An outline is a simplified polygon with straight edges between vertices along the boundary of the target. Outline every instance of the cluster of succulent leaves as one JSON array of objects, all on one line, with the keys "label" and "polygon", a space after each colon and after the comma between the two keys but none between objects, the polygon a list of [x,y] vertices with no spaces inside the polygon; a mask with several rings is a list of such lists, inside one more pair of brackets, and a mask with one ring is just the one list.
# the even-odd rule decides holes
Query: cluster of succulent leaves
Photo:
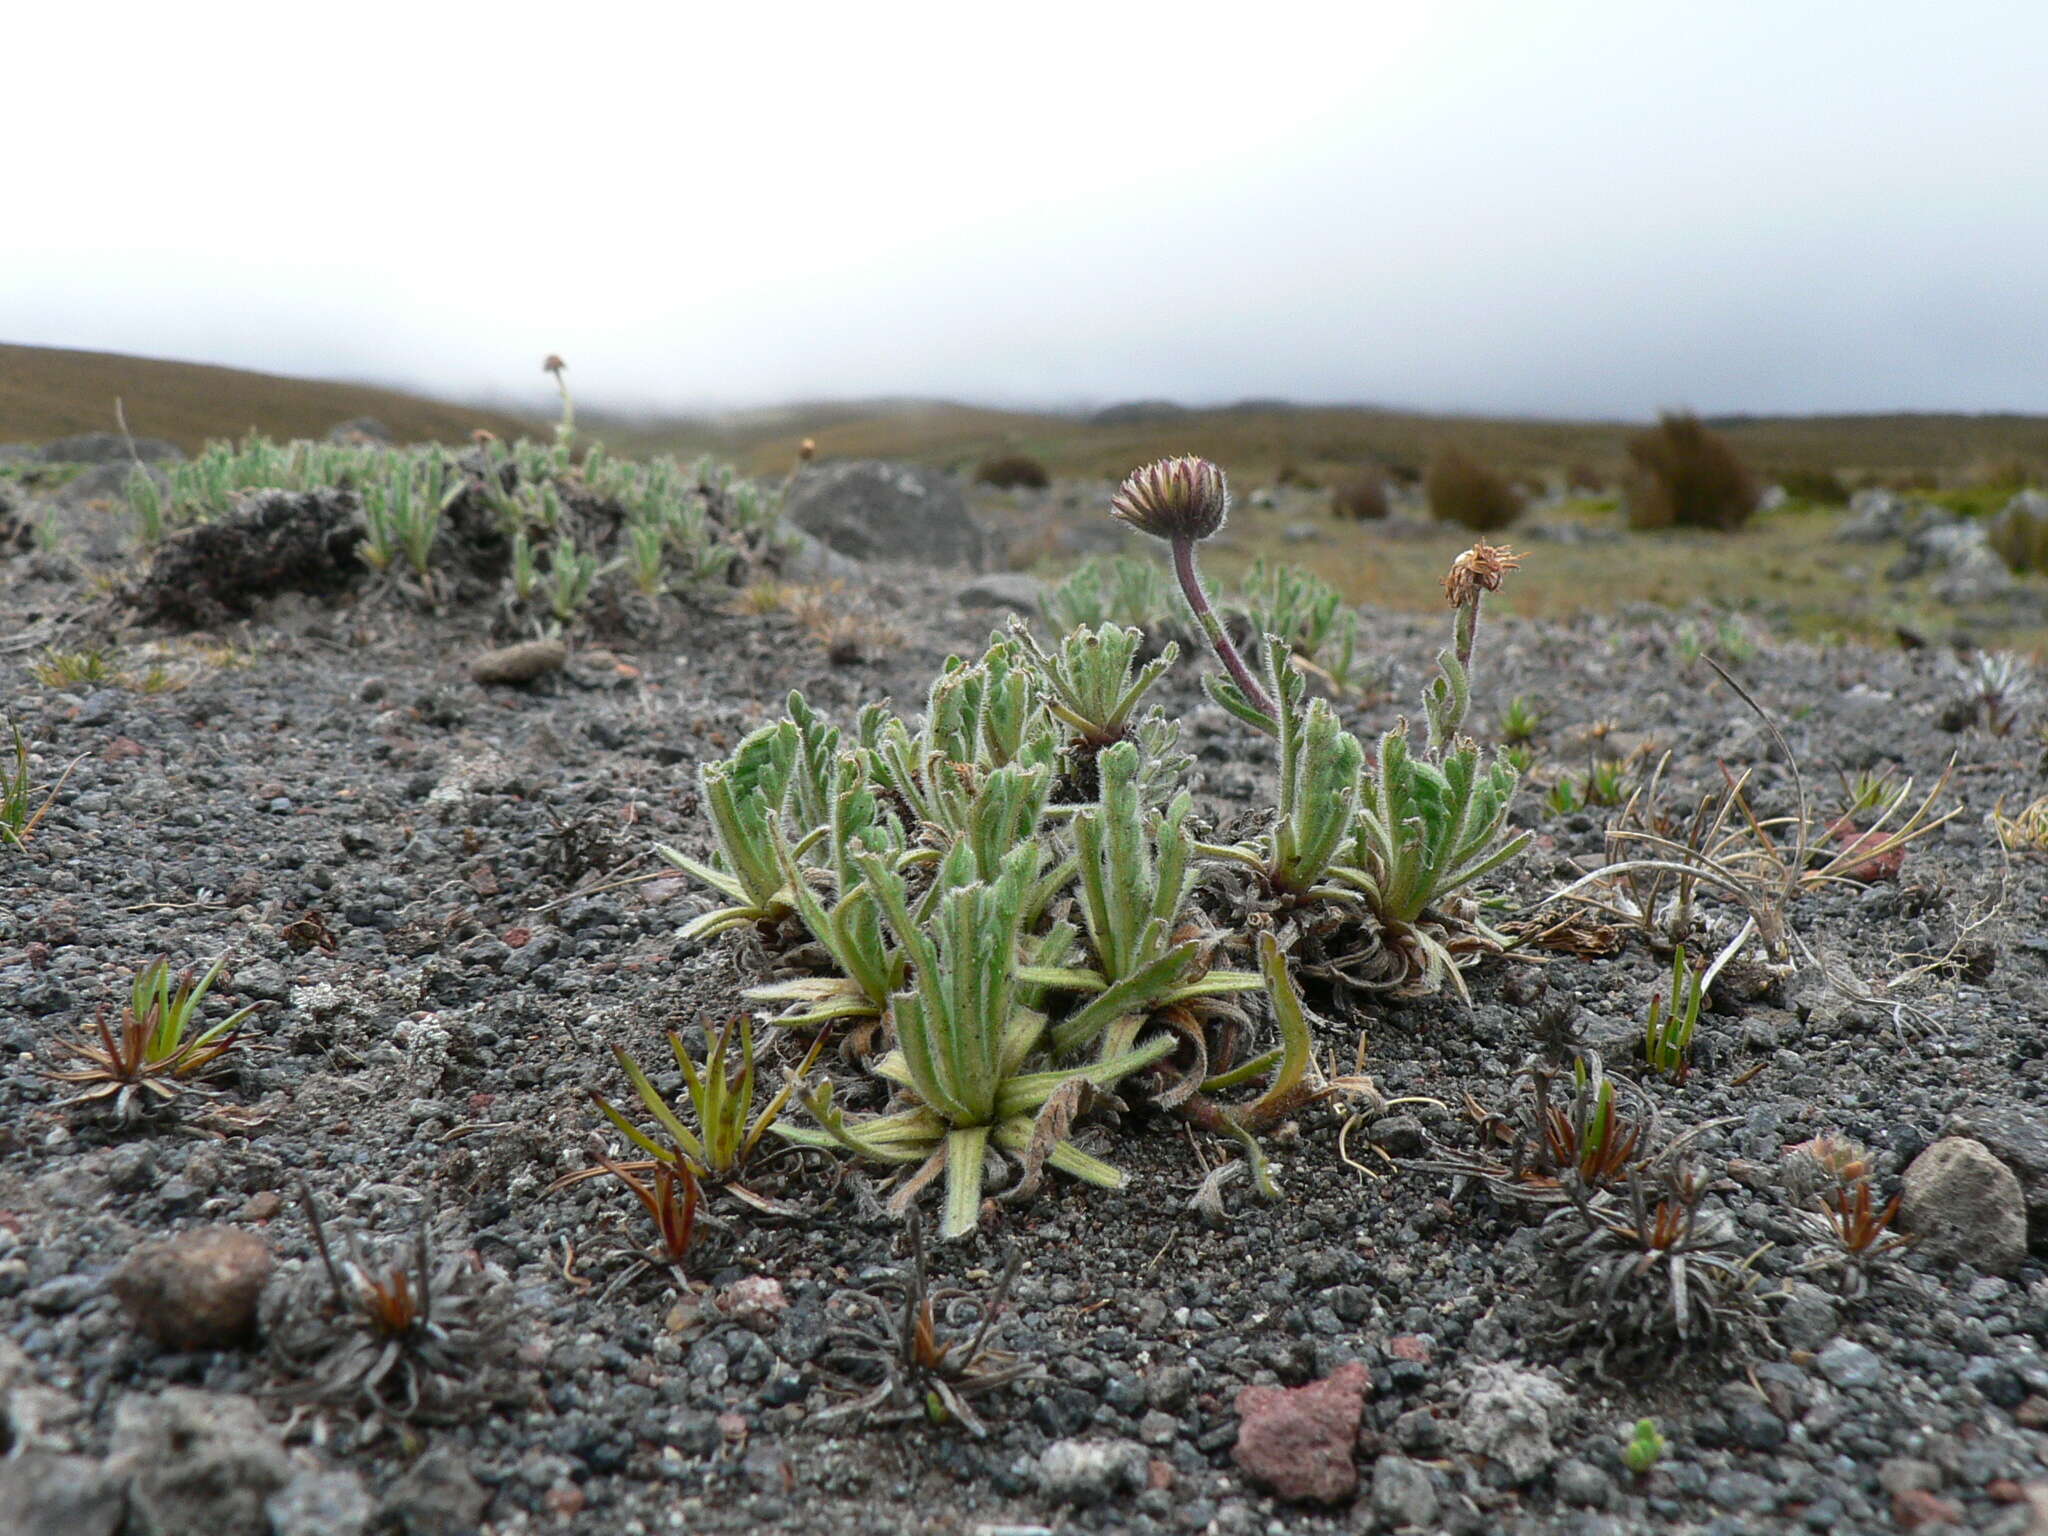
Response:
[{"label": "cluster of succulent leaves", "polygon": [[[743,928],[811,941],[833,972],[764,985],[746,995],[788,1030],[870,1026],[886,1045],[873,1068],[894,1092],[883,1111],[856,1115],[824,1080],[797,1093],[809,1123],[776,1122],[778,1136],[908,1171],[893,1199],[899,1211],[942,1180],[945,1236],[976,1225],[992,1156],[1015,1163],[1014,1195],[1034,1190],[1047,1168],[1113,1188],[1124,1175],[1077,1144],[1069,1132],[1092,1096],[1143,1092],[1242,1144],[1263,1191],[1272,1189],[1254,1134],[1312,1093],[1308,1028],[1272,918],[1213,897],[1232,868],[1251,871],[1265,907],[1329,904],[1386,937],[1382,984],[1426,991],[1458,980],[1442,904],[1521,849],[1504,825],[1515,776],[1431,715],[1445,739],[1411,750],[1404,726],[1383,736],[1376,766],[1273,636],[1259,651],[1277,716],[1262,714],[1230,684],[1207,679],[1213,696],[1277,737],[1279,788],[1272,827],[1242,844],[1200,842],[1177,727],[1146,695],[1178,657],[1172,643],[1150,658],[1140,630],[1112,625],[1076,628],[1048,649],[1016,623],[977,659],[949,658],[913,723],[873,704],[842,730],[792,694],[787,714],[699,773],[714,850],[708,862],[669,847],[661,855],[723,898],[685,931],[695,939]],[[1233,1043],[1252,1021],[1235,996],[1265,993],[1278,1044],[1240,1060]]]},{"label": "cluster of succulent leaves", "polygon": [[1328,678],[1340,695],[1363,685],[1371,673],[1360,651],[1362,623],[1358,612],[1334,587],[1301,567],[1256,559],[1229,607],[1241,616],[1252,634],[1283,636],[1292,654]]},{"label": "cluster of succulent leaves", "polygon": [[504,544],[508,597],[515,608],[565,624],[575,620],[600,577],[617,570],[643,598],[733,579],[772,544],[779,509],[776,499],[705,459],[686,466],[671,457],[637,461],[611,456],[597,443],[573,461],[567,440],[506,443],[483,433],[474,447],[460,455],[445,447],[273,441],[254,435],[237,444],[212,443],[194,460],[173,466],[167,486],[138,466],[126,487],[141,542],[150,547],[181,527],[222,518],[245,491],[348,490],[359,501],[363,535],[357,551],[366,566],[431,587],[450,519],[464,514]]},{"label": "cluster of succulent leaves", "polygon": [[[1357,610],[1330,584],[1298,566],[1258,559],[1235,591],[1224,597],[1221,605],[1236,627],[1253,636],[1277,634],[1285,638],[1291,654],[1325,677],[1338,694],[1349,694],[1365,686],[1374,674],[1371,662],[1362,651],[1362,624]],[[1192,639],[1181,598],[1166,571],[1155,562],[1125,555],[1090,558],[1048,591],[1041,604],[1046,621],[1058,632],[1127,625],[1157,636],[1179,634]]]}]

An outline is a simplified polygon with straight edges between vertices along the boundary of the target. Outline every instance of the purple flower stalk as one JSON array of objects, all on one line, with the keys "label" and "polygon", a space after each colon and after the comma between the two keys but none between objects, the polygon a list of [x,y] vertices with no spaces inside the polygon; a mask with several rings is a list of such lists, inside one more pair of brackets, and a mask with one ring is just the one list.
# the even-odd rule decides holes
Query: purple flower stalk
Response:
[{"label": "purple flower stalk", "polygon": [[1167,541],[1171,546],[1175,573],[1187,604],[1226,670],[1252,707],[1275,718],[1279,710],[1249,669],[1215,613],[1202,584],[1196,561],[1196,545],[1223,527],[1231,504],[1225,472],[1212,462],[1189,455],[1155,462],[1131,473],[1111,500],[1111,514],[1135,529]]}]

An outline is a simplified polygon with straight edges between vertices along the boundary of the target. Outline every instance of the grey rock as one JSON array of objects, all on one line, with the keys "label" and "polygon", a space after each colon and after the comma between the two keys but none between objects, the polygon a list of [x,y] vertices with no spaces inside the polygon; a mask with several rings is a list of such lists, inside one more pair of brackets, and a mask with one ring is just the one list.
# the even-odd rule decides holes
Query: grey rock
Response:
[{"label": "grey rock", "polygon": [[1049,1444],[1039,1458],[1038,1477],[1040,1488],[1047,1496],[1062,1503],[1085,1506],[1099,1504],[1143,1490],[1149,1461],[1143,1447],[1135,1442],[1121,1439],[1062,1439]]},{"label": "grey rock", "polygon": [[1900,1218],[1902,1229],[1917,1236],[1922,1254],[1969,1264],[1991,1274],[2012,1274],[2024,1260],[2027,1246],[2027,1210],[2018,1176],[1975,1139],[1947,1135],[1924,1150],[1907,1169],[1902,1180]]},{"label": "grey rock", "polygon": [[332,427],[327,434],[328,442],[347,443],[368,439],[378,443],[391,444],[396,440],[387,426],[375,418],[363,416],[341,422]]},{"label": "grey rock", "polygon": [[10,1536],[113,1536],[123,1520],[128,1503],[121,1479],[93,1458],[29,1452],[0,1460],[0,1528]]},{"label": "grey rock", "polygon": [[1745,1401],[1736,1405],[1729,1414],[1730,1427],[1738,1441],[1749,1449],[1763,1451],[1774,1450],[1786,1440],[1788,1432],[1784,1421],[1762,1403]]},{"label": "grey rock", "polygon": [[1974,601],[2006,591],[2016,583],[2014,577],[1990,545],[1985,525],[1975,522],[1939,522],[1924,518],[1908,532],[1906,554],[1886,572],[1890,580],[1901,581],[1932,573],[1937,576],[1936,593],[1948,602]]},{"label": "grey rock", "polygon": [[472,1475],[459,1450],[442,1443],[427,1450],[386,1493],[379,1512],[383,1522],[396,1526],[408,1536],[474,1536],[490,1498]]},{"label": "grey rock", "polygon": [[969,514],[961,486],[942,472],[918,465],[860,460],[806,468],[790,492],[784,508],[784,522],[818,536],[828,547],[859,560],[913,560],[923,565],[979,568],[986,563],[987,538]]},{"label": "grey rock", "polygon": [[963,586],[956,597],[957,604],[968,610],[1006,609],[1028,616],[1039,613],[1046,585],[1038,578],[1022,573],[993,573],[979,577]]},{"label": "grey rock", "polygon": [[782,531],[782,555],[779,569],[782,576],[793,582],[815,584],[849,580],[859,577],[864,569],[860,561],[833,548],[808,531],[786,526]]},{"label": "grey rock", "polygon": [[65,1392],[35,1384],[32,1377],[25,1376],[10,1386],[0,1380],[0,1443],[13,1455],[33,1450],[63,1455],[80,1449],[77,1432],[84,1414],[77,1400]]},{"label": "grey rock", "polygon": [[1452,1427],[1453,1442],[1469,1453],[1483,1455],[1503,1465],[1517,1482],[1526,1482],[1543,1473],[1558,1457],[1551,1437],[1570,1411],[1570,1396],[1564,1387],[1550,1376],[1509,1364],[1481,1366],[1475,1372]]},{"label": "grey rock", "polygon": [[290,1480],[292,1470],[285,1452],[252,1398],[172,1387],[155,1397],[129,1395],[116,1404],[109,1469],[129,1479],[130,1523],[139,1536],[268,1536],[267,1500]]},{"label": "grey rock", "polygon": [[100,1278],[87,1274],[69,1274],[56,1277],[35,1286],[25,1293],[21,1300],[32,1310],[45,1315],[62,1315],[75,1310],[94,1298],[100,1291]]},{"label": "grey rock", "polygon": [[1904,537],[1910,512],[1907,502],[1895,492],[1880,488],[1866,488],[1855,493],[1851,500],[1848,515],[1835,531],[1834,538],[1844,542],[1879,542]]},{"label": "grey rock", "polygon": [[1614,1492],[1613,1482],[1603,1470],[1579,1458],[1568,1458],[1557,1465],[1553,1477],[1554,1485],[1559,1498],[1570,1504],[1591,1508],[1602,1508],[1609,1502]]},{"label": "grey rock", "polygon": [[348,1470],[302,1471],[266,1501],[266,1512],[276,1536],[360,1536],[368,1530],[377,1506],[359,1474]]},{"label": "grey rock", "polygon": [[1938,1489],[1942,1483],[1941,1469],[1928,1461],[1905,1457],[1893,1457],[1885,1460],[1878,1466],[1877,1479],[1879,1487],[1888,1494]]},{"label": "grey rock", "polygon": [[561,668],[568,658],[567,648],[559,639],[543,639],[519,643],[493,650],[473,658],[469,668],[472,679],[480,685],[524,685]]},{"label": "grey rock", "polygon": [[1970,1107],[1952,1117],[1944,1133],[1969,1138],[1979,1143],[2014,1173],[2020,1183],[2027,1213],[2030,1244],[2036,1252],[2048,1250],[2048,1112],[2026,1105]]},{"label": "grey rock", "polygon": [[1429,1528],[1436,1522],[1439,1509],[1438,1497],[1426,1469],[1406,1456],[1382,1455],[1375,1463],[1370,1492],[1371,1507],[1384,1523],[1396,1529]]},{"label": "grey rock", "polygon": [[1839,1331],[1839,1315],[1834,1302],[1817,1288],[1801,1286],[1794,1288],[1777,1319],[1777,1333],[1788,1348],[1819,1351]]},{"label": "grey rock", "polygon": [[1884,1379],[1885,1371],[1882,1360],[1868,1348],[1849,1340],[1837,1339],[1819,1353],[1816,1364],[1821,1374],[1836,1386],[1845,1389],[1874,1387]]},{"label": "grey rock", "polygon": [[1706,1492],[1710,1501],[1725,1510],[1758,1512],[1772,1508],[1777,1500],[1775,1488],[1766,1478],[1751,1472],[1730,1470],[1716,1473],[1708,1480]]}]

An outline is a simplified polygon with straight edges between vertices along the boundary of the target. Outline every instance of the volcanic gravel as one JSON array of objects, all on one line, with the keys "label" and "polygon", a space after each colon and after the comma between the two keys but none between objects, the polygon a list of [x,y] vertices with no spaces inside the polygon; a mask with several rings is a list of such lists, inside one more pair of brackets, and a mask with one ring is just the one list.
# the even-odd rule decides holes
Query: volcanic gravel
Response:
[{"label": "volcanic gravel", "polygon": [[[788,618],[679,606],[665,633],[608,651],[592,640],[531,688],[478,686],[467,665],[494,641],[481,613],[428,614],[388,597],[283,597],[199,637],[129,627],[78,567],[27,554],[0,569],[0,695],[48,778],[80,759],[27,851],[0,855],[0,1279],[0,1450],[49,1453],[85,1476],[153,1411],[238,1413],[249,1394],[286,1457],[244,1461],[257,1485],[293,1478],[246,1530],[464,1529],[477,1496],[487,1530],[898,1532],[1006,1527],[1232,1533],[1415,1528],[1473,1532],[2033,1530],[2048,1479],[2048,1232],[2011,1274],[1911,1250],[1850,1300],[1816,1272],[1781,1171],[1791,1146],[1833,1132],[1867,1145],[1881,1197],[1935,1139],[1967,1129],[2040,1194],[2048,1135],[2048,874],[2041,854],[2004,853],[1987,819],[2046,793],[2036,711],[2008,738],[1956,724],[1954,663],[1939,653],[1767,644],[1732,669],[1781,725],[1817,804],[1839,802],[1839,775],[1886,768],[1930,786],[1953,755],[1955,820],[1909,850],[1896,878],[1802,897],[1796,926],[1837,979],[1735,967],[1716,989],[1684,1084],[1647,1073],[1631,1050],[1669,961],[1632,939],[1610,956],[1495,960],[1470,972],[1472,1002],[1364,1000],[1347,1019],[1312,991],[1327,1073],[1368,1075],[1389,1106],[1333,1095],[1268,1138],[1284,1199],[1225,1185],[1221,1217],[1189,1202],[1230,1148],[1142,1106],[1085,1121],[1082,1140],[1132,1174],[1119,1194],[1052,1177],[1029,1203],[995,1203],[971,1240],[930,1247],[934,1282],[985,1298],[1011,1249],[1022,1258],[1000,1343],[1036,1373],[976,1401],[989,1428],[815,1420],[844,1395],[822,1369],[851,1291],[886,1289],[908,1260],[875,1172],[783,1151],[756,1182],[793,1212],[769,1217],[723,1196],[689,1284],[630,1268],[646,1217],[615,1180],[549,1185],[592,1162],[592,1091],[626,1093],[610,1047],[656,1062],[671,1027],[697,1045],[778,962],[751,937],[680,940],[707,895],[653,858],[656,842],[708,856],[694,770],[779,713],[792,687],[837,721],[883,695],[912,712],[945,654],[977,652],[992,624],[931,571],[872,567],[868,578],[903,644],[866,664],[838,665]],[[1761,1275],[1756,1330],[1626,1375],[1551,1330],[1555,1272],[1534,1212],[1443,1169],[1480,1146],[1468,1102],[1505,1111],[1548,1016],[1572,1026],[1681,1133]],[[381,1427],[345,1406],[294,1406],[291,1376],[261,1347],[173,1354],[137,1333],[107,1283],[138,1243],[217,1223],[262,1234],[282,1286],[316,1273],[301,1179],[338,1235],[393,1256],[430,1220],[436,1251],[503,1274],[485,1324],[514,1345],[506,1393],[444,1423]],[[1489,621],[1472,724],[1482,735],[1516,693],[1539,706],[1542,771],[1671,752],[1666,781],[1684,804],[1744,768],[1765,814],[1792,809],[1789,765],[1745,703],[1677,643],[1677,616],[1646,610],[1559,625]],[[214,1006],[259,1004],[224,1090],[123,1128],[43,1075],[146,960],[201,965],[227,954]],[[1233,1462],[1241,1387],[1311,1383],[1354,1360],[1369,1371],[1355,1502],[1330,1508],[1280,1503]],[[1162,692],[1195,756],[1202,812],[1218,824],[1270,802],[1271,752],[1202,698],[1197,657],[1183,657]],[[1540,836],[1498,886],[1507,920],[1600,858],[1606,810],[1553,816],[1525,789],[1516,816]],[[1385,685],[1343,712],[1368,741],[1414,702],[1447,623],[1368,613]],[[100,642],[134,665],[155,645],[179,689],[44,687],[28,671],[41,649]],[[1647,1415],[1669,1444],[1646,1474],[1622,1465],[1623,1443]],[[726,1305],[738,1282],[775,1280],[782,1306]]]}]

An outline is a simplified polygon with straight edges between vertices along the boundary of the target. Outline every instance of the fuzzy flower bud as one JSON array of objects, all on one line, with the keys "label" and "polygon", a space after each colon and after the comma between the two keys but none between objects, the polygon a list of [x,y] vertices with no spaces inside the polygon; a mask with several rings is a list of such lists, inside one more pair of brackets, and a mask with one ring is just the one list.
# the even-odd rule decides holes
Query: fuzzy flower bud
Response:
[{"label": "fuzzy flower bud", "polygon": [[800,442],[798,453],[799,459],[807,463],[814,459],[816,451],[815,439],[807,437]]},{"label": "fuzzy flower bud", "polygon": [[559,376],[566,368],[566,362],[557,354],[550,354],[545,358],[542,366],[544,372]]},{"label": "fuzzy flower bud", "polygon": [[1164,540],[1203,540],[1223,527],[1229,508],[1229,494],[1225,472],[1212,462],[1190,455],[1156,462],[1131,473],[1111,500],[1111,514],[1132,527]]}]

